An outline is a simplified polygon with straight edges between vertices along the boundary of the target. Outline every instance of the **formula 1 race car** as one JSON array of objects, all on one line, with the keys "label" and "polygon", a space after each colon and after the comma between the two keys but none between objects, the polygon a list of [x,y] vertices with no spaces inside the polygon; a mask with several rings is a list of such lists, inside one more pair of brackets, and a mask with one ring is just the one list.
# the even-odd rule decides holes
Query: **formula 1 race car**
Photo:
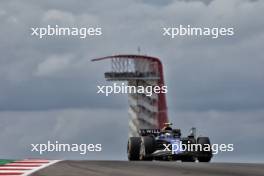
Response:
[{"label": "formula 1 race car", "polygon": [[197,160],[200,162],[209,162],[213,156],[212,153],[210,141],[208,137],[200,137],[196,138],[196,129],[192,127],[191,134],[186,137],[181,137],[181,133],[180,129],[171,129],[171,123],[166,123],[164,129],[141,129],[139,132],[140,137],[130,137],[128,141],[127,149],[128,159],[131,161],[144,160],[142,161],[153,160],[164,160],[162,161],[180,160],[184,162],[194,162]]}]

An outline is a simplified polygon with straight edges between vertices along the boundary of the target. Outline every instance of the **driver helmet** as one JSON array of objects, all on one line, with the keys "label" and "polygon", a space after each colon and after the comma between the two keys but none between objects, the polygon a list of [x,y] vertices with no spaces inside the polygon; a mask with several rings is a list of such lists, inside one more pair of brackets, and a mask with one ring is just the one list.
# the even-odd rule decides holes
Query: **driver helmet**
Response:
[{"label": "driver helmet", "polygon": [[163,129],[162,127],[162,131],[166,132],[169,131],[167,132],[172,132],[172,128],[171,127],[172,123],[165,123]]}]

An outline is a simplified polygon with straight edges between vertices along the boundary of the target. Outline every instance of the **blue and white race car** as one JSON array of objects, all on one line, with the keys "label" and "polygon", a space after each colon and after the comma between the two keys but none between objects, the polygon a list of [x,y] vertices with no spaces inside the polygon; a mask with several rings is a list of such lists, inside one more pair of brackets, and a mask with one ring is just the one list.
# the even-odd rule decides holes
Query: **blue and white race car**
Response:
[{"label": "blue and white race car", "polygon": [[167,161],[174,160],[180,160],[186,162],[194,162],[197,160],[200,162],[209,162],[212,157],[212,153],[210,141],[208,137],[200,137],[196,138],[195,129],[196,128],[192,128],[191,134],[186,137],[182,137],[180,129],[171,129],[171,123],[166,123],[164,128],[160,130],[161,129],[142,129],[139,131],[140,137],[130,137],[128,141],[127,149],[128,159],[136,161],[137,160],[163,160]]}]

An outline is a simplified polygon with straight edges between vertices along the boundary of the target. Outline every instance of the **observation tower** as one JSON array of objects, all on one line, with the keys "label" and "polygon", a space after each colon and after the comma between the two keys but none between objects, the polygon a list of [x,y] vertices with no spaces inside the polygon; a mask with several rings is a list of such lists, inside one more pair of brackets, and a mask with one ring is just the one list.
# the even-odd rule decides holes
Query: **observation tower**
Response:
[{"label": "observation tower", "polygon": [[[110,61],[111,69],[104,73],[105,79],[108,81],[120,81],[127,82],[127,86],[157,86],[161,87],[164,86],[164,81],[163,70],[161,61],[157,58],[143,55],[114,55],[95,59],[91,61]],[[138,136],[138,130],[143,128],[148,129],[158,128],[162,128],[164,123],[168,122],[166,96],[164,93],[155,94],[153,91],[151,96],[148,96],[144,93],[132,93],[128,94],[129,110],[128,110],[130,118],[129,119],[129,136]]]}]

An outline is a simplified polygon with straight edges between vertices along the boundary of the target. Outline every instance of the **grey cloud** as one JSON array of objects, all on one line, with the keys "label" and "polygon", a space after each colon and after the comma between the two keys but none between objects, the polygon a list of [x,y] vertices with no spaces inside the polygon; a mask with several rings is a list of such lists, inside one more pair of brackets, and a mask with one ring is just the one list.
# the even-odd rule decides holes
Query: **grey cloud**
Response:
[{"label": "grey cloud", "polygon": [[[88,99],[93,99],[94,86],[87,88],[88,84],[93,85],[95,80],[103,80],[102,74],[104,69],[99,73],[95,67],[100,67],[100,64],[93,64],[89,62],[90,58],[116,53],[135,53],[138,44],[142,47],[143,53],[161,56],[167,62],[164,62],[165,71],[171,70],[169,65],[175,65],[176,69],[169,73],[168,78],[176,74],[178,79],[173,86],[168,82],[172,90],[176,90],[180,101],[176,101],[179,108],[189,106],[197,101],[201,105],[200,109],[221,108],[225,106],[232,108],[231,104],[239,104],[238,108],[262,106],[261,96],[251,96],[252,91],[242,85],[250,84],[256,92],[264,86],[260,82],[261,77],[257,80],[252,70],[246,72],[248,66],[262,75],[258,68],[262,60],[258,53],[261,46],[262,27],[263,23],[254,23],[250,25],[246,23],[260,16],[262,3],[252,5],[247,2],[230,4],[225,1],[213,1],[208,7],[195,3],[186,3],[174,1],[170,5],[160,9],[160,13],[156,11],[155,7],[141,6],[137,3],[131,3],[131,7],[122,8],[118,10],[110,9],[106,12],[98,12],[94,11],[85,13],[77,13],[63,7],[56,9],[45,3],[32,3],[33,12],[37,15],[28,19],[28,14],[13,10],[18,22],[7,29],[16,35],[11,41],[3,36],[8,43],[2,49],[3,56],[2,73],[3,80],[11,80],[12,83],[5,82],[7,90],[13,90],[14,85],[20,87],[21,94],[27,98],[28,108],[35,109],[36,101],[30,101],[36,96],[31,96],[31,89],[39,95],[37,99],[42,100],[54,107],[75,107],[92,106],[91,102],[87,104]],[[174,41],[161,38],[161,25],[181,24],[184,19],[188,23],[207,25],[227,25],[231,27],[233,23],[237,32],[234,39],[222,39],[216,40],[206,39],[182,38]],[[82,24],[97,23],[103,25],[106,35],[100,38],[83,40],[68,38],[50,38],[43,40],[30,37],[29,27],[55,22],[66,24]],[[51,76],[37,75],[44,65],[50,62],[54,63],[57,58],[58,67],[47,67],[54,70]],[[11,96],[15,92],[6,93],[10,98],[7,103],[2,100],[2,109],[16,107],[16,96]],[[73,80],[77,90],[70,88],[69,92],[76,92],[75,97],[87,97],[85,102],[80,98],[74,98],[58,91],[63,91],[72,85]],[[228,96],[226,100],[221,100],[225,92],[230,92],[230,88],[237,91],[240,97],[242,93],[245,98]],[[70,61],[66,68],[61,68],[66,61],[65,55],[70,55]],[[197,73],[197,83],[192,83],[192,77],[193,73]],[[61,84],[53,84],[56,77],[65,81],[58,80]],[[189,80],[180,79],[182,74],[186,75]],[[27,8],[22,2],[13,1],[17,4]],[[11,47],[16,46],[16,52],[10,52]],[[39,82],[43,82],[44,90],[38,86]],[[253,14],[251,15],[244,14],[243,9]],[[63,5],[69,7],[71,2],[65,2]],[[135,28],[137,23],[145,28]],[[88,82],[80,92],[83,82]],[[227,8],[228,10],[216,11],[216,8],[220,9]],[[51,100],[55,96],[60,101]],[[117,2],[119,6],[125,5],[121,2]],[[96,2],[90,2],[97,8]],[[36,23],[31,25],[32,18]],[[102,102],[101,106],[109,106]],[[249,96],[251,100],[245,103]],[[42,8],[38,14],[36,10]],[[195,94],[199,94],[194,101]],[[217,85],[219,90],[212,86]],[[198,85],[192,89],[193,84]],[[254,57],[254,62],[249,58]],[[121,104],[116,104],[117,109]],[[102,49],[102,45],[108,46]],[[212,97],[212,94],[220,97]],[[93,5],[88,7],[94,9]],[[187,65],[189,67],[181,70]],[[208,13],[213,14],[208,17]],[[248,54],[248,58],[243,57]],[[42,93],[45,97],[41,98]],[[7,2],[8,7],[12,9]],[[42,24],[44,18],[45,23]],[[6,12],[11,17],[10,13]]]},{"label": "grey cloud", "polygon": [[182,1],[189,2],[193,2],[198,1],[202,2],[207,5],[211,3],[213,0],[184,0]]},{"label": "grey cloud", "polygon": [[[56,127],[57,131],[53,139],[61,139],[66,133],[69,137],[66,141],[77,141],[82,142],[86,140],[86,129],[92,133],[96,130],[92,125],[112,130],[115,122],[109,121],[105,122],[104,117],[108,117],[108,111],[113,112],[110,118],[116,118],[122,121],[108,138],[113,138],[121,132],[126,134],[127,126],[127,100],[125,95],[105,97],[96,95],[96,85],[110,84],[103,79],[103,72],[111,68],[109,63],[92,63],[89,59],[107,55],[123,53],[136,53],[136,48],[140,46],[143,54],[156,56],[162,58],[165,74],[165,79],[169,91],[167,96],[171,119],[184,130],[195,124],[207,134],[211,134],[214,141],[228,141],[231,133],[238,135],[238,131],[247,136],[252,142],[261,139],[260,128],[261,130],[264,103],[263,90],[264,86],[263,79],[264,73],[262,67],[263,63],[262,52],[264,35],[263,30],[264,24],[262,19],[264,3],[260,1],[227,1],[220,0],[199,2],[195,1],[165,1],[161,4],[157,2],[135,1],[88,1],[59,1],[0,1],[0,20],[1,24],[0,35],[1,40],[0,47],[0,94],[1,128],[1,140],[8,141],[8,136],[13,136],[14,140],[19,140],[23,148],[9,148],[7,144],[1,146],[1,156],[14,156],[23,157],[33,154],[27,152],[25,147],[32,139],[36,140],[38,136],[44,135],[39,141],[44,141],[51,137]],[[50,24],[85,26],[94,25],[102,26],[104,35],[98,38],[79,39],[67,37],[40,39],[30,36],[30,27],[44,26]],[[217,39],[189,37],[180,37],[174,40],[162,37],[162,26],[172,27],[180,24],[198,26],[220,26],[235,27],[235,37]],[[118,153],[118,149],[123,151],[127,136],[122,136],[115,141],[120,148],[114,150],[114,144],[109,147],[110,154],[105,158],[124,158],[123,154]],[[234,156],[235,160],[245,160],[245,157],[257,158],[255,154],[242,146]],[[227,126],[229,131],[214,130],[213,125],[219,123],[224,130]],[[223,125],[230,120],[234,122],[244,120],[243,124],[235,125]],[[246,145],[242,139],[234,139],[237,145]],[[85,115],[98,117],[93,121],[86,120]],[[241,132],[242,128],[255,129],[248,133]],[[69,109],[78,109],[83,112],[69,113]],[[81,157],[74,154],[67,154],[68,158]],[[96,133],[91,139],[97,135],[105,139],[103,133]],[[23,130],[28,137],[20,138]],[[228,155],[218,155],[223,161]],[[49,134],[44,131],[49,128],[53,129]],[[74,124],[73,131],[69,130],[70,124]],[[31,133],[36,131],[39,126],[41,132]],[[201,125],[199,121],[207,122]],[[240,153],[245,153],[242,159]],[[68,113],[75,117],[70,118]]]}]

